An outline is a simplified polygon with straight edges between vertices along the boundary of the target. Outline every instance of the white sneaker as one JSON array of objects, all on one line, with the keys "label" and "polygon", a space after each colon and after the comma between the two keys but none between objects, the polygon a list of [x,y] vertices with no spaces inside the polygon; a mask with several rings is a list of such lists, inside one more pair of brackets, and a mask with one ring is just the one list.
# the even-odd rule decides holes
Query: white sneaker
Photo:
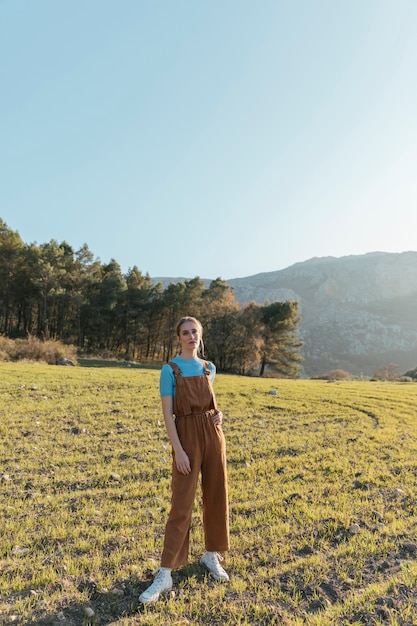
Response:
[{"label": "white sneaker", "polygon": [[205,552],[205,554],[201,557],[200,562],[202,564],[206,567],[212,576],[217,580],[227,581],[229,580],[229,576],[220,564],[218,560],[223,561],[223,557],[219,554],[215,552]]},{"label": "white sneaker", "polygon": [[171,570],[163,568],[159,568],[152,573],[158,573],[150,587],[141,594],[138,600],[144,604],[152,603],[157,601],[161,593],[163,593],[171,591],[173,583],[171,574]]}]

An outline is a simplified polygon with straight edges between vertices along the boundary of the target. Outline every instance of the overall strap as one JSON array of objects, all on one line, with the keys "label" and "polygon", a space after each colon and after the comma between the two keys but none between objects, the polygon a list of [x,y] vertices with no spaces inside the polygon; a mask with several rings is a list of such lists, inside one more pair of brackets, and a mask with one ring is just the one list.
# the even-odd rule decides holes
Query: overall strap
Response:
[{"label": "overall strap", "polygon": [[212,395],[213,401],[213,405],[217,410],[217,405],[215,396],[212,383],[211,371],[209,367],[208,362],[204,360],[203,362],[204,364],[204,373],[206,377],[208,385]]},{"label": "overall strap", "polygon": [[204,374],[210,378],[211,380],[211,371],[210,369],[207,361],[203,360],[204,368]]},{"label": "overall strap", "polygon": [[[171,361],[167,362],[171,367],[173,371],[176,378],[183,375],[180,369],[177,364]],[[204,360],[203,362],[204,368],[204,374],[210,378],[211,380],[211,371],[209,367],[208,362]]]},{"label": "overall strap", "polygon": [[[168,363],[172,369],[174,374],[176,386],[174,397],[174,406],[173,406],[176,417],[182,413],[187,414],[191,412],[188,401],[187,396],[180,392],[180,399],[178,395],[179,391],[179,387],[178,382],[179,380],[183,381],[184,380],[180,369],[176,363],[169,361]],[[182,387],[181,383],[180,385],[181,389]]]},{"label": "overall strap", "polygon": [[177,364],[171,361],[168,362],[168,363],[171,367],[174,373],[175,377],[176,378],[183,375],[180,369]]}]

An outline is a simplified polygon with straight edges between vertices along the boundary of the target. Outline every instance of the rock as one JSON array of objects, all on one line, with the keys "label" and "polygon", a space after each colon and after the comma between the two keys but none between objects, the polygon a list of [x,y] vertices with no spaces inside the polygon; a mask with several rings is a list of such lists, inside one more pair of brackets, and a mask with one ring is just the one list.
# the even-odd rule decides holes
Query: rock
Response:
[{"label": "rock", "polygon": [[381,619],[383,623],[389,623],[390,619],[390,612],[388,609],[382,608],[378,608],[377,607],[376,612],[377,617]]},{"label": "rock", "polygon": [[269,392],[270,395],[272,395],[276,396],[277,394],[277,390],[275,389],[271,389]]},{"label": "rock", "polygon": [[12,554],[15,556],[24,556],[29,552],[29,548],[24,546],[14,546],[12,549]]},{"label": "rock", "polygon": [[117,587],[113,587],[115,588],[111,589],[110,594],[116,596],[122,596],[124,595],[124,591],[121,589]]},{"label": "rock", "polygon": [[61,358],[56,361],[56,365],[67,366],[75,366],[75,363],[69,359],[65,358]]},{"label": "rock", "polygon": [[289,471],[289,468],[287,467],[281,467],[276,470],[277,475],[278,474],[281,474]]},{"label": "rock", "polygon": [[331,603],[329,599],[325,597],[320,597],[319,599],[315,600],[309,604],[308,609],[309,612],[314,613],[325,610],[327,608],[331,605]]},{"label": "rock", "polygon": [[395,603],[392,597],[388,596],[380,596],[376,598],[376,604],[382,606],[386,606],[390,608],[395,608]]},{"label": "rock", "polygon": [[90,607],[84,607],[84,613],[87,618],[90,618],[94,616],[95,614],[94,610]]},{"label": "rock", "polygon": [[350,534],[354,535],[359,533],[360,532],[360,528],[359,524],[355,523],[352,523],[349,528],[349,530]]},{"label": "rock", "polygon": [[417,544],[413,542],[408,541],[404,543],[403,544],[403,549],[410,554],[415,554],[417,551]]},{"label": "rock", "polygon": [[298,500],[302,499],[302,495],[300,493],[294,492],[289,495],[287,500],[290,502],[294,500]]}]

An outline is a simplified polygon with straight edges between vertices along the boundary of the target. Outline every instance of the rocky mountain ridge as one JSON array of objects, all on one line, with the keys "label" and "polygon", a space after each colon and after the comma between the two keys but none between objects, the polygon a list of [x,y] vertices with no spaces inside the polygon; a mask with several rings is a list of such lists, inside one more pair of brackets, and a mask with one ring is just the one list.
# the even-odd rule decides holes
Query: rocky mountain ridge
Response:
[{"label": "rocky mountain ridge", "polygon": [[[340,367],[355,375],[369,376],[382,365],[389,363],[397,363],[400,373],[417,366],[417,252],[410,251],[401,253],[374,252],[363,255],[315,258],[295,264],[285,269],[226,281],[233,287],[236,299],[242,305],[252,301],[261,303],[293,299],[299,301],[302,320],[300,326],[300,336],[303,341],[304,371],[306,376],[314,376]],[[182,280],[178,279],[154,279],[165,283]]]}]

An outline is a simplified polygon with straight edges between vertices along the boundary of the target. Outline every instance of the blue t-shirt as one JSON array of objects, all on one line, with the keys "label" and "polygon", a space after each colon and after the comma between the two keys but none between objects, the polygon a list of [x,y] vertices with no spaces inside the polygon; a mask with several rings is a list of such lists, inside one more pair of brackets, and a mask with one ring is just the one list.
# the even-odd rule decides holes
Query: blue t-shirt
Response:
[{"label": "blue t-shirt", "polygon": [[[178,356],[170,359],[179,366],[183,377],[204,375],[204,364],[203,360],[197,357],[193,359],[184,359]],[[160,379],[160,396],[175,396],[176,381],[173,370],[169,364],[164,364],[161,370]],[[211,380],[213,381],[215,377],[216,371],[215,365],[212,362],[208,361],[208,365],[211,373]]]}]

